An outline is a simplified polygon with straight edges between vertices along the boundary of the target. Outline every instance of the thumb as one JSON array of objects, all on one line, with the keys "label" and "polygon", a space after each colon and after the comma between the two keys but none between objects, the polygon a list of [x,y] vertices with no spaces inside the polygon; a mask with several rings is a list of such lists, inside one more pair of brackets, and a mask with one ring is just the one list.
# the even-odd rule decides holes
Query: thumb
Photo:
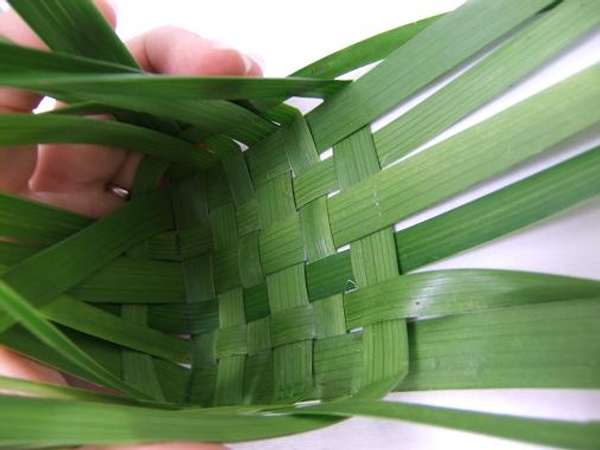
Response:
[{"label": "thumb", "polygon": [[57,384],[66,384],[65,380],[59,372],[51,368],[13,352],[5,348],[0,346],[0,376],[23,379],[33,381]]}]

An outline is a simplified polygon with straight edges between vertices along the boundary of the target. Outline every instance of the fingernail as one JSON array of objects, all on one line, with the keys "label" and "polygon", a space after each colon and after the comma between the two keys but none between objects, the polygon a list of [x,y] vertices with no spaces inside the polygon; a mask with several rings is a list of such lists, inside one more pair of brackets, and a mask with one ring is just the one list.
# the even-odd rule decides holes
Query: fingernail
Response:
[{"label": "fingernail", "polygon": [[250,51],[249,55],[251,59],[252,59],[254,64],[257,64],[260,68],[262,72],[264,72],[266,67],[266,65],[265,61],[261,56],[251,52]]},{"label": "fingernail", "polygon": [[107,0],[107,2],[111,8],[112,8],[116,15],[119,11],[119,6],[116,0]]},{"label": "fingernail", "polygon": [[248,56],[242,53],[240,53],[240,55],[244,63],[245,67],[245,72],[246,74],[250,73],[254,63],[252,59]]},{"label": "fingernail", "polygon": [[214,49],[221,50],[233,50],[237,51],[244,64],[245,74],[249,74],[255,63],[253,59],[247,55],[237,50],[233,47],[223,42],[216,40],[211,40],[211,43]]}]

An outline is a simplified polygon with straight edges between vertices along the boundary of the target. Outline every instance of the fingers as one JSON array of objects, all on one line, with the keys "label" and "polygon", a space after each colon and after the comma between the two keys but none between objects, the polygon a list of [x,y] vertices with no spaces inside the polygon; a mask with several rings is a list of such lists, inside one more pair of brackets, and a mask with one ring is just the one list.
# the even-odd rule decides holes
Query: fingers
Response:
[{"label": "fingers", "polygon": [[[143,69],[148,72],[184,76],[262,76],[262,71],[260,65],[247,55],[217,42],[203,38],[187,30],[171,26],[166,26],[151,31],[135,38],[127,43],[127,47]],[[112,180],[116,184],[131,190],[137,169],[142,158],[140,154],[131,152],[121,169]]]},{"label": "fingers", "polygon": [[125,201],[105,190],[106,184],[120,171],[128,156],[128,152],[122,149],[108,147],[87,145],[39,145],[37,164],[28,184],[30,190],[29,197],[37,201],[50,204],[63,209],[67,209],[88,216],[98,218],[106,215],[124,205]]},{"label": "fingers", "polygon": [[140,164],[144,156],[144,153],[134,152],[128,152],[124,161],[120,168],[111,180],[112,183],[118,186],[124,187],[125,189],[132,190],[134,185],[135,178]]},{"label": "fingers", "polygon": [[35,146],[27,146],[25,147],[14,147],[10,148],[0,147],[0,191],[4,191],[20,195],[25,195],[28,190],[28,181],[35,168],[37,156]]},{"label": "fingers", "polygon": [[[101,217],[123,205],[124,201],[104,190],[105,183],[118,171],[125,160],[127,152],[119,149],[86,145],[40,145],[35,151],[36,157],[26,178],[26,195],[32,199],[93,217]],[[16,17],[17,20],[9,31],[12,36],[18,36],[13,41],[32,47],[46,48],[20,18]],[[112,27],[116,27],[117,17],[116,12],[108,0],[96,0],[95,4]],[[26,112],[36,106],[23,101],[24,96],[31,96],[24,92],[14,91],[19,100],[16,105],[22,112]],[[5,97],[4,92],[0,92],[0,104]],[[12,105],[13,110],[15,105],[13,100]]]},{"label": "fingers", "polygon": [[23,379],[40,382],[59,384],[66,384],[65,380],[59,372],[46,366],[17,354],[9,350],[4,347],[0,346],[0,375],[8,377]]},{"label": "fingers", "polygon": [[128,42],[127,46],[144,70],[155,73],[188,76],[217,76],[222,75],[235,76],[260,75],[262,72],[259,65],[248,56],[236,50],[210,40],[202,38],[196,34],[178,27],[166,26],[151,31],[135,38]]},{"label": "fingers", "polygon": [[[93,217],[101,217],[117,209],[124,204],[123,200],[106,191],[105,186],[111,182],[126,189],[131,190],[142,155],[108,147],[77,145],[40,145],[34,157],[29,159],[27,169],[20,172],[28,172],[28,176],[19,178],[28,180],[26,190],[29,197]],[[204,39],[193,33],[176,27],[163,27],[145,34],[131,41],[128,47],[143,69],[150,72],[186,76],[216,76],[220,75],[239,76],[259,76],[262,72],[260,66],[248,56],[210,40]],[[39,99],[22,92],[15,91],[6,95],[5,110],[27,111],[34,107]],[[9,34],[20,36],[21,42],[30,45],[43,45],[22,22],[13,27]],[[117,19],[107,0],[97,1],[98,6],[113,25]]]}]

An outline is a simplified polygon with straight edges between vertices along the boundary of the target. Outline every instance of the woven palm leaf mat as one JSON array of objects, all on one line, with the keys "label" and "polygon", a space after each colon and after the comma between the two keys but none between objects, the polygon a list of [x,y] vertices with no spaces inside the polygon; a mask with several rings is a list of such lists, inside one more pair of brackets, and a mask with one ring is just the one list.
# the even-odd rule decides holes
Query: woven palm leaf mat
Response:
[{"label": "woven palm leaf mat", "polygon": [[[354,414],[399,419],[555,446],[596,449],[600,439],[600,424],[516,417],[382,401],[389,391],[473,388],[598,388],[600,384],[600,282],[541,273],[472,269],[411,272],[418,268],[513,232],[600,194],[600,148],[590,150],[421,223],[395,232],[393,224],[546,152],[563,141],[598,128],[600,121],[600,67],[594,65],[423,151],[417,149],[530,74],[588,34],[600,22],[600,3],[594,0],[470,1],[455,11],[386,32],[318,61],[285,79],[191,78],[144,75],[90,2],[77,0],[11,1],[12,5],[53,51],[39,52],[0,41],[0,85],[37,91],[70,104],[56,113],[0,115],[0,145],[79,143],[108,145],[146,153],[128,206],[98,221],[6,194],[0,193],[0,343],[75,376],[112,389],[110,395],[7,378],[0,379],[2,390],[30,393],[36,397],[0,395],[0,445],[12,449],[188,440],[232,442],[290,434],[327,426]],[[455,68],[476,59],[477,63],[406,113],[374,132],[371,123]],[[320,97],[324,102],[306,115],[281,102],[291,96]],[[381,59],[376,67],[354,82],[336,80],[337,76]],[[97,121],[84,116],[101,113],[115,115],[116,121]],[[168,189],[154,189],[165,175],[171,181]]]}]

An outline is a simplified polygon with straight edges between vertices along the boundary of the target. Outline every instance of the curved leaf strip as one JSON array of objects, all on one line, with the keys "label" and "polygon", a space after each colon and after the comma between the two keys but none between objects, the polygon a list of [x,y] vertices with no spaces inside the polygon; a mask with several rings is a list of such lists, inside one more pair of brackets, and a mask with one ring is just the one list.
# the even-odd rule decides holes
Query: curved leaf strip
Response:
[{"label": "curved leaf strip", "polygon": [[[322,152],[396,106],[403,100],[414,94],[488,45],[554,2],[550,0],[532,0],[525,2],[518,0],[499,0],[492,2],[468,2],[439,20],[395,51],[383,62],[343,91],[307,114],[306,118],[313,133],[317,149]],[[398,81],[400,73],[402,82]]]},{"label": "curved leaf strip", "polygon": [[538,222],[577,204],[600,195],[600,146],[583,154],[498,190],[440,215],[397,232],[395,236],[399,261],[402,271],[406,272],[487,242],[495,238]]},{"label": "curved leaf strip", "polygon": [[[116,404],[137,405],[147,403],[145,402],[113,395],[95,392],[70,386],[64,386],[48,383],[37,382],[29,380],[0,376],[0,388],[3,392],[3,395],[11,395],[7,392],[18,394],[29,394],[36,397],[69,400],[75,400]],[[158,407],[165,406],[158,403],[151,403],[147,406],[154,406]]]},{"label": "curved leaf strip", "polygon": [[430,17],[392,29],[356,43],[320,59],[294,72],[290,77],[334,78],[361,67],[385,58],[391,53],[444,16],[444,14]]},{"label": "curved leaf strip", "polygon": [[373,135],[381,164],[386,166],[428,141],[509,88],[582,37],[600,22],[600,9],[596,0],[563,1],[550,11],[544,13],[528,27],[484,60],[449,84]]},{"label": "curved leaf strip", "polygon": [[4,85],[37,91],[64,92],[74,96],[110,94],[132,97],[140,96],[165,97],[174,100],[239,100],[299,96],[320,98],[331,95],[348,85],[350,81],[308,78],[299,76],[284,78],[268,78],[227,76],[217,77],[203,77],[156,75],[139,72],[128,67],[78,56],[73,56],[61,53],[51,53],[18,46],[0,40],[0,85]]},{"label": "curved leaf strip", "polygon": [[[223,413],[194,410],[176,412],[153,409],[86,402],[0,396],[0,433],[4,443],[19,446],[40,444],[62,446],[92,445],[129,444],[176,441],[233,442],[281,436],[320,428],[338,422],[339,418],[311,417],[304,418],[272,415],[234,415],[235,409],[223,408]],[[54,411],[50,416],[48,410]]]},{"label": "curved leaf strip", "polygon": [[52,50],[91,57],[131,67],[138,68],[137,63],[107,21],[100,13],[93,2],[76,0],[45,0],[32,2],[27,0],[8,0],[11,5],[31,28]]},{"label": "curved leaf strip", "polygon": [[341,402],[295,409],[293,414],[304,415],[317,415],[349,417],[356,415],[370,417],[393,419],[448,428],[538,444],[577,449],[595,449],[600,438],[600,422],[575,422],[521,417],[428,406],[400,402],[351,400]]},{"label": "curved leaf strip", "polygon": [[401,276],[370,286],[363,287],[354,292],[345,294],[344,301],[347,328],[351,329],[395,318],[417,318],[426,316],[473,313],[485,309],[491,309],[561,300],[600,297],[600,281],[528,272],[479,269],[455,269],[426,272]]},{"label": "curved leaf strip", "polygon": [[343,190],[329,201],[330,221],[335,245],[340,246],[373,232],[391,225],[419,211],[504,171],[527,159],[537,155],[566,139],[600,123],[600,111],[597,107],[600,96],[600,64],[591,67],[440,143],[412,156],[362,182]]},{"label": "curved leaf strip", "polygon": [[30,145],[42,143],[77,144],[89,144],[110,146],[147,153],[173,161],[188,163],[199,169],[208,168],[216,162],[216,156],[193,145],[188,142],[148,129],[113,121],[89,119],[80,117],[46,114],[40,115],[18,114],[5,114],[0,116],[0,145],[9,146]]}]

